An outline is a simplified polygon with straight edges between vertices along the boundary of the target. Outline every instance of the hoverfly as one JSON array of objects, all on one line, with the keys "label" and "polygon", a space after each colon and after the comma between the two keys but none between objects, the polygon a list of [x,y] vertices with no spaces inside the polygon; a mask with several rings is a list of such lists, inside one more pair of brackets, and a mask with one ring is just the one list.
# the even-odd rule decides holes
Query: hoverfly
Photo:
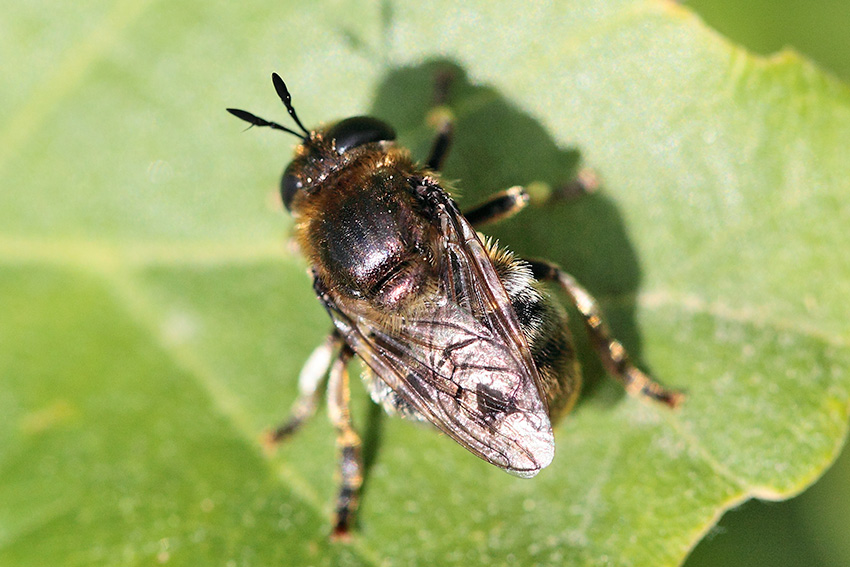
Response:
[{"label": "hoverfly", "polygon": [[329,416],[336,430],[341,480],[333,531],[335,537],[346,537],[354,520],[361,481],[360,440],[350,421],[347,363],[356,355],[364,364],[364,381],[373,399],[389,413],[431,423],[474,454],[514,475],[531,478],[551,462],[555,453],[552,424],[572,408],[581,386],[581,375],[564,311],[543,289],[544,282],[558,283],[578,309],[600,360],[628,392],[676,407],[682,395],[661,386],[633,365],[621,344],[610,336],[595,299],[568,274],[548,261],[521,259],[478,234],[474,227],[517,213],[529,200],[521,186],[507,189],[463,215],[443,186],[438,172],[451,142],[451,122],[443,124],[426,164],[418,165],[407,150],[396,145],[394,128],[377,118],[357,115],[311,132],[299,120],[284,81],[273,73],[272,84],[298,129],[292,129],[235,108],[227,111],[250,124],[284,131],[301,139],[280,183],[282,202],[295,218],[294,238],[309,263],[316,294],[335,325],[327,340],[312,353],[299,375],[299,396],[288,419],[270,435],[277,442],[295,432],[315,411],[326,376]]}]

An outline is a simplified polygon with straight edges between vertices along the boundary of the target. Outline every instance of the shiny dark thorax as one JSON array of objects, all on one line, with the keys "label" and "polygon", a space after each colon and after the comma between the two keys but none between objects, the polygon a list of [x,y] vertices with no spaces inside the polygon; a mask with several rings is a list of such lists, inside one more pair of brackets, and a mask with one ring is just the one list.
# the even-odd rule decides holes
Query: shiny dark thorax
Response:
[{"label": "shiny dark thorax", "polygon": [[428,280],[434,276],[434,244],[438,235],[438,229],[427,216],[427,212],[413,194],[413,187],[422,180],[422,172],[411,175],[415,170],[406,153],[395,148],[384,150],[381,143],[374,143],[372,148],[365,148],[344,167],[327,176],[315,191],[292,200],[292,211],[297,220],[295,236],[304,254],[311,262],[317,283],[324,289],[346,299],[372,301],[376,309],[398,312],[407,306],[425,287]]}]

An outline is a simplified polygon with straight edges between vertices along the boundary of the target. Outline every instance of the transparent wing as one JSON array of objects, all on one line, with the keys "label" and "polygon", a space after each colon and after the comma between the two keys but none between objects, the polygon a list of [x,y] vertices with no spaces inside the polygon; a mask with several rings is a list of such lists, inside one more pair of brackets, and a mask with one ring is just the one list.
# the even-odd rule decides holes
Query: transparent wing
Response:
[{"label": "transparent wing", "polygon": [[371,316],[369,310],[347,302],[335,302],[326,293],[322,298],[338,329],[356,353],[402,400],[456,441],[480,457],[516,475],[530,477],[551,462],[554,451],[554,439],[546,406],[539,390],[540,380],[521,329],[506,292],[484,247],[467,221],[460,215],[451,199],[440,188],[433,188],[428,196],[440,223],[442,236],[438,265],[439,281],[425,308],[419,309],[401,325],[388,325]]}]

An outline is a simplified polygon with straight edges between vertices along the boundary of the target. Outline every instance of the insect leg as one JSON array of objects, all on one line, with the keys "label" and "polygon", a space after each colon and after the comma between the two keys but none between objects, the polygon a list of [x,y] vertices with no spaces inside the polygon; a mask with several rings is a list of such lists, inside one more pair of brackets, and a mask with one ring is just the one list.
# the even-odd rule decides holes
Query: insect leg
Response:
[{"label": "insect leg", "polygon": [[340,487],[336,505],[336,511],[332,536],[337,539],[344,539],[348,537],[359,502],[359,492],[363,481],[360,451],[361,442],[351,423],[349,408],[350,395],[347,365],[353,353],[347,346],[343,346],[337,358],[332,365],[328,385],[328,404],[329,416],[337,434],[336,444],[339,455],[339,463]]},{"label": "insect leg", "polygon": [[636,367],[631,361],[622,344],[611,336],[595,299],[570,275],[554,264],[544,261],[529,261],[534,277],[539,280],[556,282],[563,288],[579,311],[584,319],[587,330],[594,348],[607,371],[621,382],[629,394],[649,398],[663,403],[671,407],[676,407],[684,397],[682,393],[666,389]]},{"label": "insect leg", "polygon": [[[484,202],[465,212],[464,217],[475,227],[503,220],[514,215],[526,207],[533,198],[537,206],[554,201],[575,199],[582,195],[593,192],[597,185],[595,175],[589,170],[582,170],[574,180],[562,186],[554,188],[542,183],[534,183],[529,185],[528,190],[521,186],[515,186],[493,195]],[[533,197],[529,194],[529,190],[533,193]]]},{"label": "insect leg", "polygon": [[295,433],[315,413],[318,401],[322,394],[321,386],[327,376],[331,363],[333,351],[341,341],[337,333],[333,331],[311,354],[304,365],[299,375],[299,395],[292,407],[289,417],[268,434],[267,442],[276,443]]},{"label": "insect leg", "polygon": [[484,202],[463,213],[464,217],[475,227],[509,218],[525,208],[529,201],[529,195],[522,186],[515,186],[493,195]]},{"label": "insect leg", "polygon": [[429,156],[426,162],[428,168],[436,171],[440,170],[448,154],[453,137],[454,125],[454,117],[450,109],[446,105],[449,87],[454,78],[454,73],[450,71],[438,72],[435,78],[434,97],[434,109],[428,114],[428,122],[436,127],[437,135],[433,142]]},{"label": "insect leg", "polygon": [[429,169],[436,171],[440,170],[448,154],[452,142],[454,126],[453,119],[450,115],[450,111],[437,112],[442,109],[439,109],[431,114],[431,120],[437,123],[437,135],[433,142],[426,164]]},{"label": "insect leg", "polygon": [[579,170],[575,178],[568,182],[556,187],[550,191],[545,200],[550,201],[573,201],[585,195],[595,192],[599,185],[599,181],[596,173],[592,169],[584,168]]}]

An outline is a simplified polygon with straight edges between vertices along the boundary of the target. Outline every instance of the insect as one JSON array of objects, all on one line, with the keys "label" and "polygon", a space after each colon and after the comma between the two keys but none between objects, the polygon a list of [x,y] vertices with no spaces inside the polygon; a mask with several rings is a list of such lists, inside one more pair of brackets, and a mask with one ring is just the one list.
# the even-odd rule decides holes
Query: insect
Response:
[{"label": "insect", "polygon": [[474,454],[514,475],[531,478],[550,463],[555,455],[552,424],[570,410],[580,390],[581,374],[563,308],[546,293],[545,282],[557,284],[579,310],[599,359],[630,393],[676,407],[682,395],[659,385],[633,365],[621,344],[610,336],[594,298],[563,270],[548,261],[521,259],[479,235],[474,227],[515,214],[529,202],[526,192],[518,186],[501,192],[463,215],[442,184],[438,171],[451,144],[451,123],[441,128],[425,165],[415,163],[407,150],[396,144],[393,127],[374,117],[355,116],[312,131],[305,128],[293,107],[289,91],[279,75],[272,74],[273,86],[298,129],[292,129],[242,110],[226,109],[249,124],[284,131],[301,139],[280,183],[282,202],[295,218],[294,238],[309,263],[315,293],[330,315],[334,330],[308,359],[299,376],[299,394],[290,416],[270,436],[276,442],[294,433],[316,410],[326,376],[328,412],[337,434],[340,483],[332,536],[348,537],[356,511],[362,477],[359,438],[350,420],[348,364],[353,357],[362,359],[364,380],[373,400],[389,413],[430,423]]}]

